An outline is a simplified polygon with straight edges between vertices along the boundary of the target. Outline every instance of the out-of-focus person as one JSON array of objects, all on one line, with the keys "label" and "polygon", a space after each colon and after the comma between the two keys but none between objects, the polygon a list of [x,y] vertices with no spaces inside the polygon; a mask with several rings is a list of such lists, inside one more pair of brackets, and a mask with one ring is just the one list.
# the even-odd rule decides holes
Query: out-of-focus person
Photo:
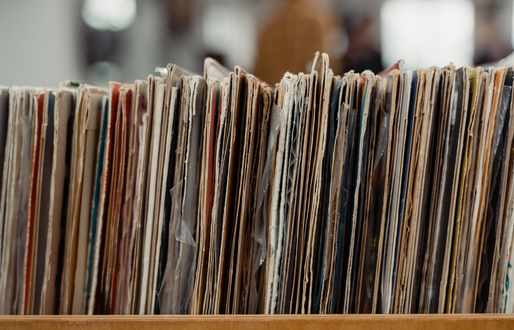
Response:
[{"label": "out-of-focus person", "polygon": [[360,73],[366,70],[370,70],[375,73],[379,73],[383,70],[382,59],[380,51],[376,49],[374,42],[377,37],[376,28],[375,30],[376,24],[370,17],[363,17],[350,28],[348,29],[349,35],[349,40],[348,49],[343,60],[343,70],[346,72],[352,70],[358,73]]},{"label": "out-of-focus person", "polygon": [[[323,1],[307,0],[286,0],[280,11],[263,31],[259,37],[257,62],[255,68],[256,76],[272,85],[279,82],[282,77],[288,71],[295,73],[311,71],[306,65],[311,62],[316,51],[324,51],[331,55],[330,48],[330,43],[324,42],[334,35],[333,31],[342,27],[333,11]],[[330,65],[335,74],[340,74],[340,61],[336,58],[331,58]]]},{"label": "out-of-focus person", "polygon": [[499,24],[493,10],[485,10],[482,19],[477,19],[476,34],[477,44],[475,52],[475,56],[474,60],[476,66],[481,64],[496,62],[508,56],[513,50],[511,45],[503,39]]}]

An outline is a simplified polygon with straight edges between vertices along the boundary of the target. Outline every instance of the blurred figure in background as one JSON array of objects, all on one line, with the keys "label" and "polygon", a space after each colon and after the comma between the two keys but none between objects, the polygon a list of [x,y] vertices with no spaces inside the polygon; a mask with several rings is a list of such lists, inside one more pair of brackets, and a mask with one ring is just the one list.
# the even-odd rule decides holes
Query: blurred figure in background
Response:
[{"label": "blurred figure in background", "polygon": [[353,70],[357,73],[361,73],[366,70],[370,70],[375,73],[379,73],[383,70],[382,59],[380,51],[376,49],[374,42],[378,35],[376,27],[376,22],[371,18],[366,16],[357,21],[353,26],[348,28],[349,34],[349,40],[348,49],[343,60],[343,70],[346,72]]},{"label": "blurred figure in background", "polygon": [[483,13],[477,12],[476,26],[475,30],[476,38],[476,45],[474,61],[476,66],[488,63],[496,62],[508,56],[513,50],[511,44],[507,42],[502,34],[495,9],[494,7],[481,11]]},{"label": "blurred figure in background", "polygon": [[[287,0],[279,13],[263,31],[259,39],[257,61],[255,69],[255,75],[270,84],[278,83],[287,71],[295,73],[302,72],[310,72],[309,64],[312,60],[316,51],[324,51],[331,55],[331,44],[326,40],[331,40],[335,30],[340,29],[341,25],[332,11],[324,6],[322,1],[300,0]],[[340,74],[340,63],[337,58],[330,56],[330,66],[336,74]]]}]

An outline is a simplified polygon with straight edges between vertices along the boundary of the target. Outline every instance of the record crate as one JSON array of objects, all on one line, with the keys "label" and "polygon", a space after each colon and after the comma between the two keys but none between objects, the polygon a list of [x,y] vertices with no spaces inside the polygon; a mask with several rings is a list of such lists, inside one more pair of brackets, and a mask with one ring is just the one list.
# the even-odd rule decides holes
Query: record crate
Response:
[{"label": "record crate", "polygon": [[[370,72],[334,77],[326,54],[316,54],[311,75],[287,73],[275,91],[238,67],[232,72],[210,59],[206,59],[206,79],[169,64],[162,77],[154,76],[130,84],[110,83],[109,88],[64,82],[58,91],[21,87],[5,88],[3,121],[7,139],[2,191],[5,213],[2,269],[0,285],[0,314],[61,314],[65,316],[0,316],[0,329],[24,329],[271,329],[514,329],[514,286],[508,286],[514,248],[514,150],[514,65],[495,69],[445,67],[403,72],[403,60],[380,76]],[[462,313],[448,314],[324,314],[343,311],[342,305],[355,298],[344,310],[412,312],[419,292],[426,313],[444,309]],[[296,298],[296,311],[312,310],[321,314],[271,315],[290,311]],[[492,238],[480,228],[494,223],[499,233]],[[32,114],[33,132],[16,123],[27,123],[26,112]],[[494,267],[480,268],[482,254],[488,257]],[[301,150],[307,167],[294,168]],[[486,309],[507,314],[462,314]],[[223,83],[208,75],[217,67]],[[457,207],[468,212],[472,217],[460,219]],[[289,222],[283,214],[301,209]],[[440,157],[432,174],[431,155]],[[127,315],[70,316],[70,314],[123,314]],[[483,212],[486,206],[498,212],[496,217]],[[26,200],[30,208],[26,213],[18,199]],[[13,171],[20,164],[31,164],[18,173]],[[481,244],[483,235],[496,244]],[[54,126],[47,139],[47,120]],[[468,120],[467,110],[481,120]],[[425,228],[434,229],[434,235],[426,235]],[[153,114],[151,127],[144,119]],[[73,161],[67,175],[67,158]],[[27,179],[22,186],[17,176]],[[391,195],[389,203],[382,191]],[[286,301],[289,307],[276,307]],[[19,260],[15,270],[12,260]]]}]

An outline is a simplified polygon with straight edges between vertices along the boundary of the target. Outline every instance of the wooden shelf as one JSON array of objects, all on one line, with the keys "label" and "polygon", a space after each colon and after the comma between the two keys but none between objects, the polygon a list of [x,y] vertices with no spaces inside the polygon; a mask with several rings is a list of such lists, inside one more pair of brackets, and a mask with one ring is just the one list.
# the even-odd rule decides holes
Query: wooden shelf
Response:
[{"label": "wooden shelf", "polygon": [[37,329],[48,330],[71,329],[104,329],[115,330],[148,329],[154,330],[167,329],[186,329],[190,330],[221,329],[261,329],[274,330],[320,329],[327,330],[338,329],[351,330],[364,329],[368,330],[403,329],[443,330],[447,329],[458,330],[514,329],[514,314],[464,314],[442,315],[437,314],[427,315],[416,314],[414,315],[254,315],[219,315],[215,316],[207,315],[196,316],[190,315],[182,316],[174,315],[136,316],[132,315],[122,316],[0,316],[0,329]]}]

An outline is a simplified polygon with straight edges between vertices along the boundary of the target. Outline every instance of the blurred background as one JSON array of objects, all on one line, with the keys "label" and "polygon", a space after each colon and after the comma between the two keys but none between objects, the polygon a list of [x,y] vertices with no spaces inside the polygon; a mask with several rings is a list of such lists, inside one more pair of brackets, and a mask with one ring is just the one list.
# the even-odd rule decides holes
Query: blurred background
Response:
[{"label": "blurred background", "polygon": [[511,53],[514,42],[513,0],[198,0],[0,0],[0,84],[9,85],[57,86],[60,80],[69,79],[105,84],[110,80],[127,82],[145,78],[159,66],[163,67],[171,62],[198,73],[203,73],[203,57],[212,56],[228,67],[238,65],[269,83],[277,83],[286,71],[305,73],[316,49],[330,54],[330,65],[337,75],[350,70],[361,72],[367,69],[378,72],[401,58],[406,60],[406,68],[428,67],[433,65],[444,66],[452,61],[458,66],[468,66],[497,61]]}]

